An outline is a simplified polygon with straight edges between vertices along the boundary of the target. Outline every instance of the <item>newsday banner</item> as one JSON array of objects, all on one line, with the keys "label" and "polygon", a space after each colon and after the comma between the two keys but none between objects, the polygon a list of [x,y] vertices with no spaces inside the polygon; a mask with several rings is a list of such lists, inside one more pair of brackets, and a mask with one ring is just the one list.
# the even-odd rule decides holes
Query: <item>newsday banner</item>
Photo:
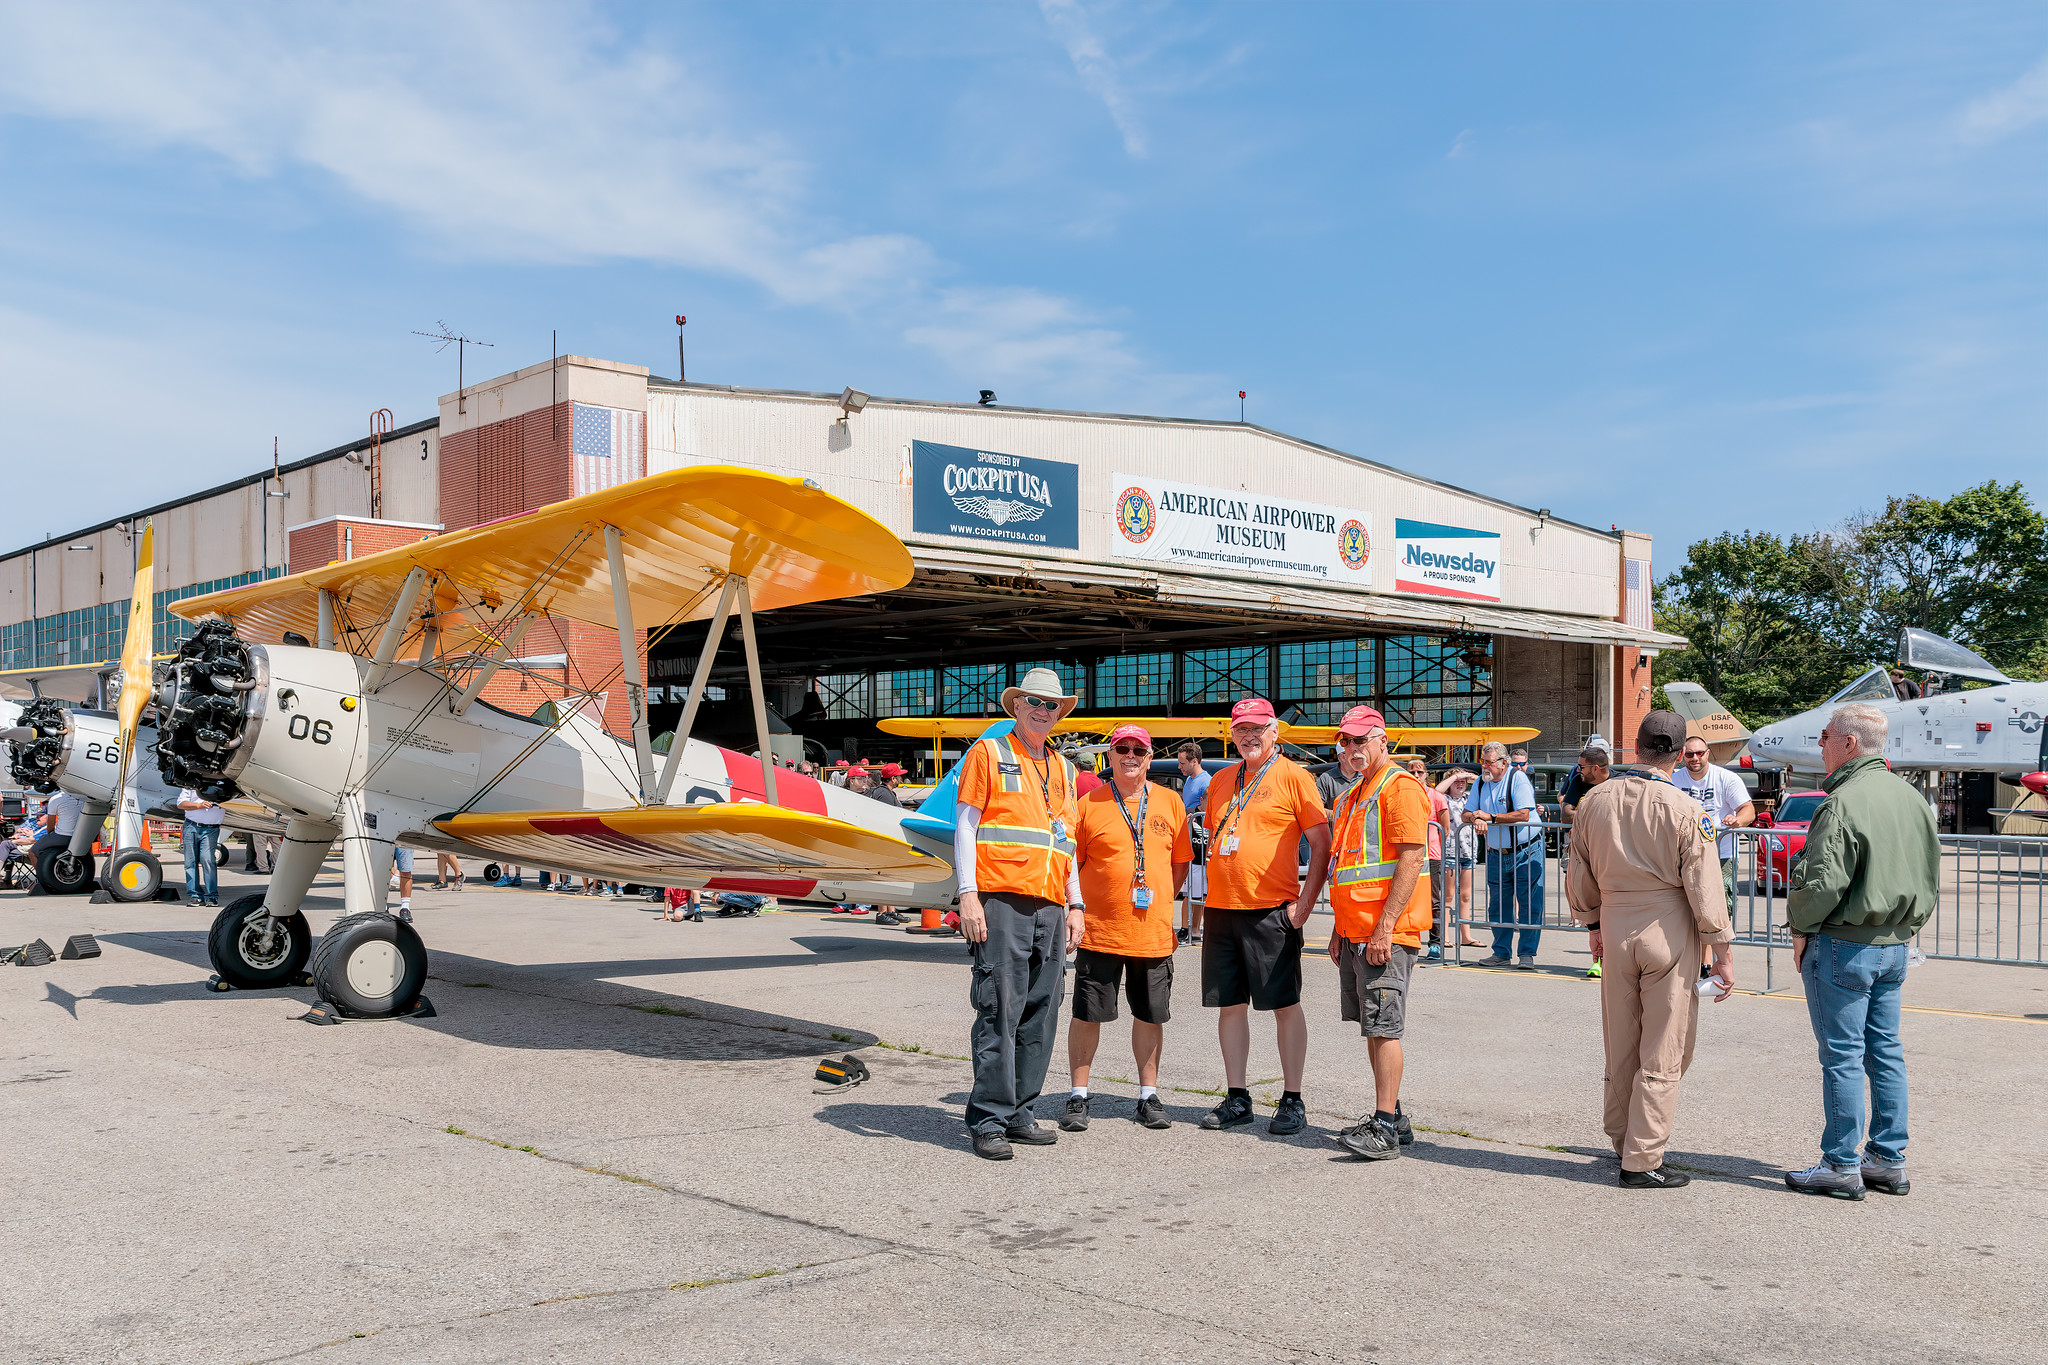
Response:
[{"label": "newsday banner", "polygon": [[1169,563],[1184,568],[1263,576],[1277,574],[1352,587],[1370,587],[1373,581],[1371,519],[1365,512],[1234,490],[1182,484],[1153,477],[1118,473],[1113,476],[1118,491],[1113,510],[1112,554],[1122,558]]},{"label": "newsday banner", "polygon": [[1500,536],[1496,533],[1396,518],[1395,590],[1469,600],[1496,602],[1500,600]]}]

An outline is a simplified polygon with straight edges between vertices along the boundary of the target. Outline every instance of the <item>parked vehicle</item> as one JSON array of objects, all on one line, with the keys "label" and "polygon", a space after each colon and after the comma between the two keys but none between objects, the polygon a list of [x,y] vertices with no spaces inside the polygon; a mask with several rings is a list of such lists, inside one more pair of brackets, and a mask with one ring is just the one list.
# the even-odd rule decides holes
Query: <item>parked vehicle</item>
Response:
[{"label": "parked vehicle", "polygon": [[1788,888],[1793,861],[1803,853],[1806,833],[1827,796],[1823,791],[1795,792],[1784,798],[1775,812],[1770,814],[1768,826],[1760,818],[1759,825],[1771,832],[1762,842],[1761,856],[1770,870],[1765,875],[1771,879],[1773,893],[1782,894]]}]

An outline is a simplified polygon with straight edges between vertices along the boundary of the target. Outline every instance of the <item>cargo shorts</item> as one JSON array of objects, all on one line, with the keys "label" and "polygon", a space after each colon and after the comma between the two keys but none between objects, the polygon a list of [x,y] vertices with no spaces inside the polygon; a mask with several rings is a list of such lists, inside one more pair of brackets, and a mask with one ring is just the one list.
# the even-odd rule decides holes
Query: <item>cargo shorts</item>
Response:
[{"label": "cargo shorts", "polygon": [[1362,1036],[1399,1039],[1404,1031],[1406,998],[1414,964],[1420,955],[1420,949],[1396,943],[1390,944],[1388,962],[1378,965],[1367,963],[1363,941],[1343,940],[1339,958],[1341,1019],[1359,1023]]}]

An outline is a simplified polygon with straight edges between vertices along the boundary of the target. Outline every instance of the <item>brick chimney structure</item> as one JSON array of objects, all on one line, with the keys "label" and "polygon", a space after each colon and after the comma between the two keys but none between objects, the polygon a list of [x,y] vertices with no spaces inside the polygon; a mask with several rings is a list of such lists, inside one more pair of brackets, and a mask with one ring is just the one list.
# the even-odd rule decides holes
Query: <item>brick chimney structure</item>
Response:
[{"label": "brick chimney structure", "polygon": [[[440,515],[449,531],[483,525],[642,477],[646,472],[646,368],[566,355],[440,398]],[[541,618],[528,630],[517,655],[533,673],[502,672],[483,690],[482,699],[513,713],[527,715],[572,687],[603,693],[603,725],[617,737],[629,737],[631,721],[615,629]],[[641,629],[631,682],[646,682],[646,631]]]}]

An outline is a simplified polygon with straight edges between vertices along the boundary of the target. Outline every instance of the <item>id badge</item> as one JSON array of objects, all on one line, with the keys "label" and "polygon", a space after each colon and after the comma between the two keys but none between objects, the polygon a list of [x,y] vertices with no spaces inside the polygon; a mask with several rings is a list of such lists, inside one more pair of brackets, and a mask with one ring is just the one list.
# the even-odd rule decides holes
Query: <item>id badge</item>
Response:
[{"label": "id badge", "polygon": [[1225,839],[1217,852],[1222,856],[1233,856],[1237,849],[1238,839],[1233,833]]},{"label": "id badge", "polygon": [[1051,823],[1050,832],[1052,839],[1056,842],[1065,841],[1068,837],[1067,830],[1063,818],[1055,818]]},{"label": "id badge", "polygon": [[1148,909],[1152,902],[1153,894],[1149,886],[1140,885],[1133,888],[1131,899],[1134,908],[1141,910]]}]

